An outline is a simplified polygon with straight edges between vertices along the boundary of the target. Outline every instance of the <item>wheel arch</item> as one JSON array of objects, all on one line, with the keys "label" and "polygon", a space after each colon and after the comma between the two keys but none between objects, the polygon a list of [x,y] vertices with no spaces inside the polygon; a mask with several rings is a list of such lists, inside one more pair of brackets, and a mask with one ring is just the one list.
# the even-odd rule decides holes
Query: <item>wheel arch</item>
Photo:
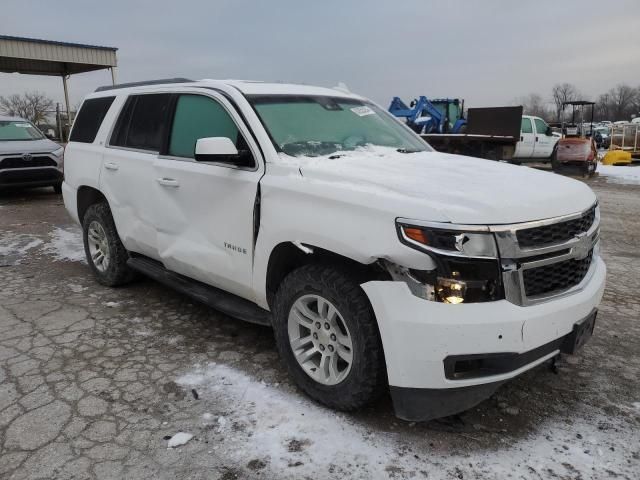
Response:
[{"label": "wheel arch", "polygon": [[363,283],[370,280],[383,279],[389,279],[389,274],[379,266],[377,262],[366,264],[344,255],[313,245],[305,243],[299,245],[288,241],[277,244],[271,251],[267,265],[265,281],[265,290],[268,307],[272,308],[275,294],[279,286],[287,275],[298,268],[310,264],[333,264],[342,266],[354,272]]},{"label": "wheel arch", "polygon": [[77,195],[77,213],[80,224],[82,224],[84,216],[88,208],[93,204],[103,202],[108,203],[106,197],[97,188],[84,185],[78,188]]}]

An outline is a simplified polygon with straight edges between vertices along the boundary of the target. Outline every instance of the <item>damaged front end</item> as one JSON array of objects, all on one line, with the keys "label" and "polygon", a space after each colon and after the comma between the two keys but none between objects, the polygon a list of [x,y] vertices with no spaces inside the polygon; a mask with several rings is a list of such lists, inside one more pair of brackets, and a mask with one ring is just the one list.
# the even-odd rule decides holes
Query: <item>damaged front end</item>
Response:
[{"label": "damaged front end", "polygon": [[456,413],[471,407],[486,398],[504,382],[564,352],[571,353],[584,344],[593,331],[596,309],[602,297],[607,269],[598,253],[599,212],[596,204],[581,212],[567,216],[518,224],[491,226],[458,225],[398,219],[396,224],[399,241],[414,250],[424,252],[425,261],[418,266],[411,259],[393,258],[381,259],[378,263],[389,273],[386,281],[370,281],[362,285],[375,312],[385,353],[390,390],[397,417],[413,421],[426,420]]},{"label": "damaged front end", "polygon": [[431,258],[433,269],[414,269],[401,266],[386,260],[380,261],[393,280],[405,282],[413,294],[426,300],[452,304],[485,302],[503,299],[504,295],[498,252],[494,236],[487,231],[468,231],[450,228],[446,229],[400,221],[397,224],[398,235],[401,242],[410,247],[423,252]]}]

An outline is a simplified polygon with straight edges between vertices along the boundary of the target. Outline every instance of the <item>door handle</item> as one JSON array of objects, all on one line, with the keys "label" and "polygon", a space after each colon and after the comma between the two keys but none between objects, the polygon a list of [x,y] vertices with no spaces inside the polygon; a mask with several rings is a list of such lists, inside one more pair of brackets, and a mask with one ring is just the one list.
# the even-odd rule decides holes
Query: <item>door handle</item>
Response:
[{"label": "door handle", "polygon": [[118,166],[118,165],[112,162],[108,162],[104,164],[105,169],[115,171],[117,171],[119,167]]},{"label": "door handle", "polygon": [[177,180],[169,178],[156,178],[157,182],[161,185],[167,187],[171,187],[175,188],[179,187],[179,183]]},{"label": "door handle", "polygon": [[536,136],[535,139],[536,142],[538,142],[538,136]]},{"label": "door handle", "polygon": [[524,137],[522,135],[520,138],[520,141],[524,141]]}]

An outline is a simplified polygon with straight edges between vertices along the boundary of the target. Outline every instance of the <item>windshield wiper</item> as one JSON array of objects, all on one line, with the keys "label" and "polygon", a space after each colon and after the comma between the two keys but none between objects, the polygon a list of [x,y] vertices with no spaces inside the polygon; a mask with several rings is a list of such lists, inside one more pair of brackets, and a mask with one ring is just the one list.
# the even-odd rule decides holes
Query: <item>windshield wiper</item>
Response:
[{"label": "windshield wiper", "polygon": [[340,158],[346,156],[345,154],[333,154],[328,157],[331,160]]},{"label": "windshield wiper", "polygon": [[417,153],[420,151],[418,150],[414,150],[403,148],[399,148],[395,150],[398,151],[396,152],[408,154],[413,153]]}]

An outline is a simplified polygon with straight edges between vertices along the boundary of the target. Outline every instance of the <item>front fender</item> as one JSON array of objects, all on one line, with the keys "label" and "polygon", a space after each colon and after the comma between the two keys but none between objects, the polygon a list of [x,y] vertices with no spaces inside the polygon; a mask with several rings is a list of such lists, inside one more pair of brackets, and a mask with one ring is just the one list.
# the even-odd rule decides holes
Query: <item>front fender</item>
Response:
[{"label": "front fender", "polygon": [[362,264],[370,264],[382,258],[403,266],[419,269],[433,269],[433,262],[429,256],[403,245],[398,239],[395,223],[397,209],[391,203],[369,195],[365,200],[352,192],[340,191],[324,184],[318,185],[313,182],[296,182],[266,175],[261,183],[261,202],[260,223],[254,255],[253,287],[257,303],[264,308],[268,308],[266,286],[267,271],[271,254],[278,245],[285,242],[298,243],[322,249]]}]

